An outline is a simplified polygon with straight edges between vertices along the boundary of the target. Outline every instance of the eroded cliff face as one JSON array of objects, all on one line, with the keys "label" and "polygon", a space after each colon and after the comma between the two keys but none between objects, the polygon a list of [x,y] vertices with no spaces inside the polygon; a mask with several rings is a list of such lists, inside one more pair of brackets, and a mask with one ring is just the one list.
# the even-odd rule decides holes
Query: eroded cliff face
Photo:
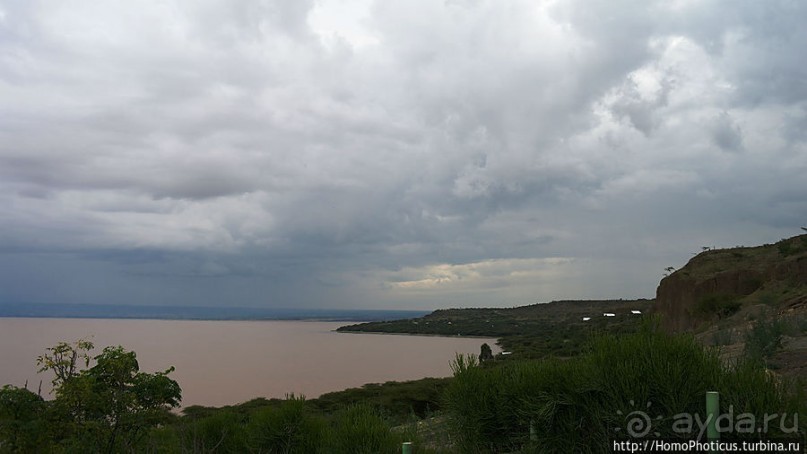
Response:
[{"label": "eroded cliff face", "polygon": [[774,306],[777,310],[784,311],[807,304],[807,235],[801,235],[775,244],[749,248],[744,247],[706,251],[696,256],[685,266],[662,280],[657,289],[655,312],[662,314],[662,325],[670,331],[679,332],[690,330],[702,323],[721,316],[703,312],[703,299],[720,297],[722,301],[740,305],[762,303]]}]

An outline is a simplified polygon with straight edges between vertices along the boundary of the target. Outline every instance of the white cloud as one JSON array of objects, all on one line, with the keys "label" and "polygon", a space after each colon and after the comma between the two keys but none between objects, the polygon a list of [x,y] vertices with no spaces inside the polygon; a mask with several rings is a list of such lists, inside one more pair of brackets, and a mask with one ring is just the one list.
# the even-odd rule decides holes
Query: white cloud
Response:
[{"label": "white cloud", "polygon": [[389,289],[394,292],[426,291],[437,293],[453,292],[468,293],[506,288],[511,290],[528,284],[537,285],[546,285],[562,276],[573,259],[560,257],[536,259],[498,259],[460,264],[437,264],[418,267],[408,267],[398,271],[386,273],[385,282]]},{"label": "white cloud", "polygon": [[[805,68],[801,60],[807,10],[801,3],[775,0],[764,3],[600,1],[408,1],[106,2],[74,1],[57,3],[5,2],[0,12],[0,251],[71,251],[123,264],[117,282],[130,282],[127,256],[171,257],[149,272],[139,261],[137,275],[260,275],[264,283],[240,288],[241,295],[270,289],[298,304],[316,305],[342,286],[341,300],[361,305],[405,303],[412,294],[460,292],[467,304],[484,304],[497,297],[551,299],[609,291],[653,288],[660,268],[686,260],[690,243],[719,243],[731,224],[731,244],[775,241],[803,223],[807,158]],[[151,281],[181,300],[180,283]],[[609,269],[633,269],[632,276],[609,275],[599,263],[609,260]],[[573,263],[546,268],[553,257],[573,257]],[[392,276],[408,285],[383,287]],[[294,290],[302,283],[311,287],[304,295]],[[643,256],[654,265],[634,265]]]}]

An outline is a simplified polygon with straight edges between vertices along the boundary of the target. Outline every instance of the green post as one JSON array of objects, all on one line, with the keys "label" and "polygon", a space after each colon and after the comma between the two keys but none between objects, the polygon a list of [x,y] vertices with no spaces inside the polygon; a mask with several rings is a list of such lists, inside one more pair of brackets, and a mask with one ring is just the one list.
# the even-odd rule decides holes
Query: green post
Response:
[{"label": "green post", "polygon": [[716,421],[719,415],[719,393],[717,392],[711,391],[706,393],[706,397],[707,429],[707,441],[719,441],[720,436],[718,430],[717,422]]},{"label": "green post", "polygon": [[403,442],[402,445],[402,454],[412,454],[412,442]]}]

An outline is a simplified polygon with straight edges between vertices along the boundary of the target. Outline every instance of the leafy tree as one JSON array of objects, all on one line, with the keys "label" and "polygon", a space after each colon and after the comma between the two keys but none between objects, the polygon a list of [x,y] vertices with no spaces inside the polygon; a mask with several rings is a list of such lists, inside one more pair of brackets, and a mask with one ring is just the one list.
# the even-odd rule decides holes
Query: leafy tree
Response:
[{"label": "leafy tree", "polygon": [[89,366],[90,358],[88,351],[94,348],[93,343],[84,339],[81,339],[71,344],[64,342],[59,343],[53,347],[47,348],[48,353],[37,358],[37,363],[40,367],[39,372],[49,371],[53,372],[55,377],[52,382],[55,389],[78,374],[78,362],[83,362],[85,368]]},{"label": "leafy tree", "polygon": [[177,382],[167,376],[174,368],[152,374],[140,372],[135,353],[119,347],[106,347],[101,354],[94,358],[96,363],[93,367],[76,372],[76,361],[87,357],[86,351],[93,345],[82,340],[74,344],[62,343],[50,349],[51,354],[40,357],[41,370],[52,370],[57,377],[54,381],[56,398],[53,403],[54,420],[62,437],[59,441],[67,447],[98,452],[118,452],[132,450],[150,429],[168,420],[171,416],[170,409],[178,406],[181,399],[181,390]]},{"label": "leafy tree", "polygon": [[44,400],[38,395],[24,388],[20,388],[10,385],[5,385],[0,390],[0,452],[33,452],[43,450],[46,441],[43,435],[46,428],[46,423],[43,417],[45,406]]}]

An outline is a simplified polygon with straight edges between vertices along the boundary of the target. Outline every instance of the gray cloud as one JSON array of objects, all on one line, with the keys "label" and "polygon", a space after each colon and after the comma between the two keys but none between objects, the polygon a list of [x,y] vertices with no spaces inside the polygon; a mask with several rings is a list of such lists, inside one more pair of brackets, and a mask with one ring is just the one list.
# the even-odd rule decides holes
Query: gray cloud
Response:
[{"label": "gray cloud", "polygon": [[713,126],[713,138],[716,144],[721,148],[728,151],[739,151],[742,147],[742,134],[740,128],[735,124],[727,113],[725,111],[715,118]]},{"label": "gray cloud", "polygon": [[651,296],[665,266],[682,264],[699,247],[771,242],[798,232],[807,208],[805,119],[807,115],[807,75],[799,59],[805,39],[806,6],[783,0],[766,2],[515,1],[299,2],[277,0],[257,2],[63,2],[55,5],[0,0],[0,269],[0,301],[165,303],[300,306],[407,307],[512,304],[557,298]]}]

